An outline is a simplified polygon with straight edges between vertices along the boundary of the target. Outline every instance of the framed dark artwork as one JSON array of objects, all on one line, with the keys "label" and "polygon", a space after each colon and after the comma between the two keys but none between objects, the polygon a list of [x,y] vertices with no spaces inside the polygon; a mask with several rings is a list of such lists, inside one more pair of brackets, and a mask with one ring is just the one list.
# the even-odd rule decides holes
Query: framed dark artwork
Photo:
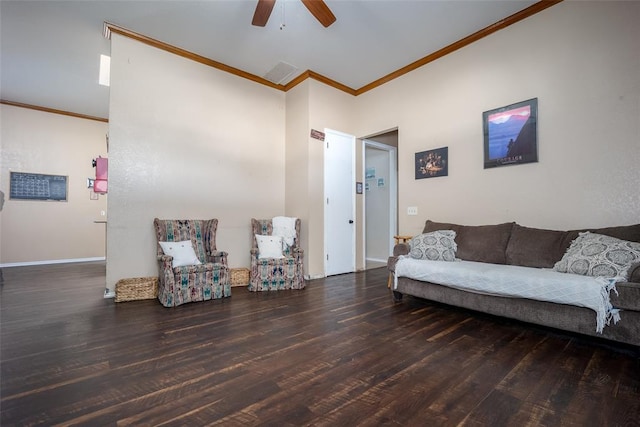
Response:
[{"label": "framed dark artwork", "polygon": [[537,98],[535,98],[488,111],[483,113],[484,148],[484,169],[507,165],[538,162],[537,137]]},{"label": "framed dark artwork", "polygon": [[448,147],[441,148],[415,153],[415,179],[431,178],[435,177],[446,176],[448,175]]}]

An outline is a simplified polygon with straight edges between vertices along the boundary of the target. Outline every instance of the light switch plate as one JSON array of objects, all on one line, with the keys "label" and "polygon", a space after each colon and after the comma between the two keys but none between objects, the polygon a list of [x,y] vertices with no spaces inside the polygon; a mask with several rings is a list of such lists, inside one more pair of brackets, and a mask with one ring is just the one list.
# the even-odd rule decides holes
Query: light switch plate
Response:
[{"label": "light switch plate", "polygon": [[408,207],[407,210],[407,214],[410,215],[418,215],[418,208],[416,207]]}]

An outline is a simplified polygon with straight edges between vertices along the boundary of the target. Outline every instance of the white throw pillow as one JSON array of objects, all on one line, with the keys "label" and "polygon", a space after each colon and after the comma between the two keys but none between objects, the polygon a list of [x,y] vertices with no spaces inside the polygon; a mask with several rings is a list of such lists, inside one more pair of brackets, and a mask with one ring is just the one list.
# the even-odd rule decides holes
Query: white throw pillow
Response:
[{"label": "white throw pillow", "polygon": [[201,263],[196,255],[191,240],[186,241],[170,242],[159,242],[160,245],[165,255],[173,256],[172,265],[173,269],[180,266],[195,265],[200,265]]},{"label": "white throw pillow", "polygon": [[410,256],[415,259],[438,261],[456,261],[457,245],[455,241],[456,233],[452,230],[440,230],[421,234],[412,238],[410,242]]},{"label": "white throw pillow", "polygon": [[561,260],[554,265],[553,270],[561,272],[600,277],[628,280],[628,271],[631,265],[640,261],[640,243],[627,241],[604,235],[588,232],[583,232],[573,241]]},{"label": "white throw pillow", "polygon": [[282,250],[283,241],[282,236],[259,235],[255,235],[258,246],[259,254],[258,259],[272,258],[279,259],[284,258]]}]

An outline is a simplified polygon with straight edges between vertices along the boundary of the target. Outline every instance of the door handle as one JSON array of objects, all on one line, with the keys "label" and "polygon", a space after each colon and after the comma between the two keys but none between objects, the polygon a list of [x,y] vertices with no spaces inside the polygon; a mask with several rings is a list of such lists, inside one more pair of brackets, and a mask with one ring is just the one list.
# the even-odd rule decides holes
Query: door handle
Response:
[{"label": "door handle", "polygon": [[355,222],[353,220],[349,220],[349,224],[353,224]]}]

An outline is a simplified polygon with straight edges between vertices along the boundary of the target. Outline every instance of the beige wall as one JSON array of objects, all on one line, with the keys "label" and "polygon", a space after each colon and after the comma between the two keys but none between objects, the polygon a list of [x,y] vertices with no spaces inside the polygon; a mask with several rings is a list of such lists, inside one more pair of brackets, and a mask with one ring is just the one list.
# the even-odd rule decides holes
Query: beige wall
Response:
[{"label": "beige wall", "polygon": [[[308,276],[323,274],[323,145],[309,136],[310,129],[333,129],[360,137],[399,128],[399,233],[418,234],[427,218],[471,224],[517,221],[525,225],[558,229],[602,226],[640,222],[640,99],[639,2],[564,2],[360,96],[353,97],[310,79],[286,94],[114,35],[112,41],[111,136],[107,282],[110,287],[120,278],[156,274],[155,243],[151,223],[154,216],[220,218],[219,248],[229,251],[231,266],[247,266],[250,241],[249,218],[282,214],[302,217]],[[539,99],[539,163],[483,170],[481,112],[534,97]],[[7,192],[7,145],[41,141],[36,149],[26,147],[21,162],[35,155],[34,163],[63,152],[69,139],[86,141],[80,121],[96,127],[96,144],[102,148],[106,124],[28,111],[11,126],[6,115],[18,108],[2,106],[2,189]],[[449,177],[415,181],[413,175],[414,152],[449,146]],[[8,262],[8,248],[25,236],[7,233],[17,220],[32,214],[23,212],[8,220],[16,204],[8,200],[1,214],[2,262]],[[68,246],[75,254],[39,255],[37,259],[101,255],[79,245]],[[80,160],[82,181],[94,171],[84,157],[94,158],[96,149],[90,147]],[[88,208],[84,220],[93,232],[96,213],[84,187]],[[68,235],[55,231],[48,240],[53,246]],[[419,206],[419,216],[406,216],[406,206]],[[41,170],[36,163],[37,172],[67,173],[57,169]],[[37,216],[49,221],[58,211]],[[37,204],[61,210],[62,204]],[[31,131],[40,136],[27,138]]]},{"label": "beige wall", "polygon": [[[309,237],[309,268],[308,272],[311,277],[324,277],[324,145],[321,141],[309,138],[309,183],[308,202],[310,211],[309,224],[311,231]],[[309,83],[310,112],[309,117],[309,128],[324,131],[328,129],[354,135],[354,113],[355,97],[311,79]]]},{"label": "beige wall", "polygon": [[286,142],[285,155],[286,159],[285,170],[285,215],[300,218],[301,222],[301,245],[305,251],[304,266],[305,273],[309,271],[310,235],[309,219],[311,214],[308,201],[309,175],[309,146],[310,142],[309,135],[309,82],[305,81],[286,93]]},{"label": "beige wall", "polygon": [[287,113],[286,124],[287,131],[286,152],[287,161],[286,214],[302,218],[302,243],[305,250],[305,274],[311,278],[324,276],[324,146],[322,141],[310,137],[311,129],[323,132],[328,128],[353,135],[353,115],[354,97],[345,93],[313,80],[307,80],[289,91],[286,96],[286,109]]},{"label": "beige wall", "polygon": [[112,40],[110,122],[110,176],[107,275],[107,286],[112,289],[116,281],[122,278],[157,275],[155,234],[152,226],[153,218],[219,218],[217,247],[228,252],[230,267],[248,266],[251,243],[250,217],[267,218],[284,213],[285,164],[285,97],[284,93],[156,49],[114,34]]},{"label": "beige wall", "polygon": [[[640,222],[640,72],[640,25],[640,2],[564,2],[365,94],[357,97],[358,134],[366,135],[385,128],[399,127],[399,234],[415,234],[421,232],[425,219],[472,224],[516,221],[524,225],[558,229],[607,226]],[[539,163],[483,170],[482,112],[534,97],[539,101],[538,130]],[[445,178],[414,180],[414,152],[449,146],[449,176]],[[406,216],[407,206],[419,207],[419,216]]]},{"label": "beige wall", "polygon": [[[58,262],[105,257],[105,225],[93,223],[103,218],[100,211],[106,211],[106,196],[99,196],[99,200],[91,200],[86,178],[95,177],[95,170],[91,164],[91,160],[99,156],[107,157],[105,136],[108,130],[106,123],[60,115],[0,104],[1,189],[5,194],[4,207],[0,213],[0,265],[47,262]],[[68,175],[68,202],[13,200],[9,198],[9,171],[62,175]]]}]

